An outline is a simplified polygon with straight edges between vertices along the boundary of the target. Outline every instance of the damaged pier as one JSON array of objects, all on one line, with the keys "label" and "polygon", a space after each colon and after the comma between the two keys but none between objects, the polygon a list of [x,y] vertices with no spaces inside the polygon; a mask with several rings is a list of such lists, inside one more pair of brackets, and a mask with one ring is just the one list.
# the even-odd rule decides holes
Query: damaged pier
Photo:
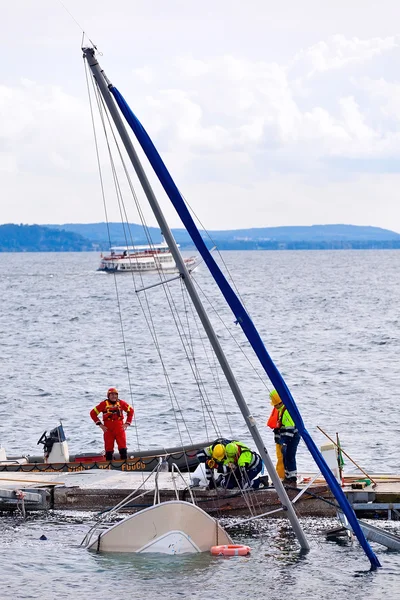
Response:
[{"label": "damaged pier", "polygon": [[[100,511],[113,506],[136,490],[128,509],[133,512],[150,506],[154,503],[155,476],[148,473],[94,469],[89,471],[49,473],[0,473],[0,511],[13,511],[23,506],[26,511],[50,509],[62,510]],[[227,490],[222,489],[210,490],[199,487],[190,487],[190,473],[178,474],[161,471],[158,475],[158,484],[161,501],[176,499],[190,500],[190,491],[195,497],[196,503],[208,513],[213,515],[240,516],[248,514],[249,493],[254,514],[262,514],[274,511],[273,515],[280,517],[284,511],[273,487],[269,487],[243,492],[239,489]],[[375,487],[371,482],[355,483],[356,477],[348,477],[343,488],[358,517],[400,518],[400,477],[387,475],[374,475]],[[295,504],[298,515],[305,517],[330,517],[336,515],[336,503],[323,478],[315,475],[304,477],[297,487],[287,488],[288,495]]]}]

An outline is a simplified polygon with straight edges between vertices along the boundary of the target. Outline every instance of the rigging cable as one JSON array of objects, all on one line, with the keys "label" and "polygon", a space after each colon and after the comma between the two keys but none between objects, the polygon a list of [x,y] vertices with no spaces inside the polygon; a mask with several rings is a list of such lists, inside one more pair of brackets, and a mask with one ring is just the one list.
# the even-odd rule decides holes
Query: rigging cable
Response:
[{"label": "rigging cable", "polygon": [[[170,307],[171,313],[175,321],[176,328],[181,338],[182,347],[186,353],[194,378],[197,383],[200,393],[201,399],[202,397],[199,382],[199,377],[194,373],[192,362],[188,354],[185,343],[185,339],[186,335],[180,317],[180,312],[176,307],[173,297],[169,288],[165,285],[164,290]],[[144,227],[146,231],[149,244],[153,243],[149,234],[148,228],[144,221],[144,219],[137,196],[135,192],[124,161],[107,111],[101,96],[99,97],[102,104],[103,111],[107,117],[109,125],[113,135],[115,144],[119,153],[120,158],[133,195]],[[153,339],[158,349],[162,361],[161,351],[155,332],[154,325],[152,329],[153,335]],[[119,187],[118,197],[121,207],[120,212],[125,209],[125,204]],[[178,406],[178,410],[183,416],[183,412],[179,405],[176,395],[172,392],[171,399],[173,405],[173,398]],[[173,391],[169,377],[168,380],[168,388]],[[148,311],[151,316],[150,306],[147,300]],[[110,161],[113,161],[111,153],[109,148]],[[186,424],[186,429],[190,437],[190,431]],[[164,276],[161,268],[159,274]],[[219,430],[216,428],[217,436]],[[168,376],[166,369],[165,376]],[[116,173],[115,166],[113,171]],[[125,216],[128,221],[126,214],[125,210]],[[211,414],[208,415],[212,418]],[[121,219],[123,218],[121,213]],[[176,417],[176,411],[174,413]],[[190,439],[192,444],[191,436]]]},{"label": "rigging cable", "polygon": [[[84,60],[85,71],[92,125],[95,144],[97,163],[99,175],[102,199],[106,222],[108,238],[109,243],[111,247],[111,237],[108,216],[107,205],[104,182],[101,166],[99,148],[92,103],[91,98],[88,74],[88,69],[86,60]],[[121,305],[116,277],[114,273],[114,281],[121,331],[126,363],[128,380],[128,384],[130,392],[130,400],[135,413],[136,426],[134,426],[137,446],[140,451],[140,442],[138,432],[138,421],[133,399],[132,384],[130,377],[130,371],[128,361],[128,356],[126,350],[126,345],[124,329],[122,317]],[[99,103],[99,98],[93,77],[91,77],[94,93],[103,127],[103,131],[109,148],[107,134]]]},{"label": "rigging cable", "polygon": [[[122,163],[138,208],[138,212],[141,213],[141,219],[148,237],[149,244],[153,244],[148,235],[148,229],[144,222],[143,215],[140,210],[140,206],[127,171],[121,152],[112,127],[110,123],[108,114],[104,106],[101,106],[102,98],[99,102],[99,96],[95,89],[95,93],[97,98],[98,106],[102,122],[108,150],[110,163],[111,163],[114,180],[115,189],[120,209],[121,219],[124,225],[123,212],[126,215],[125,205],[120,187],[108,137],[103,114],[106,114]],[[173,408],[174,408],[174,398],[180,412],[182,413],[176,397],[163,360],[160,348],[155,331],[154,323],[149,327],[162,364]],[[121,327],[123,334],[125,354],[127,360],[126,345],[122,317],[121,304],[118,292],[118,287],[115,274],[114,279],[117,293],[119,312],[120,310]],[[179,315],[178,311],[172,310],[171,303],[172,301],[167,288],[166,291],[167,300],[170,305],[171,311],[173,315]],[[106,209],[106,217],[109,235],[109,243],[111,244],[108,218]],[[191,440],[190,432],[186,424],[186,428]],[[147,303],[150,316],[151,314],[149,304]],[[104,203],[105,201],[104,185],[103,183]],[[146,316],[146,312],[141,304],[143,312]],[[176,326],[179,333],[179,326],[176,321]],[[127,240],[127,235],[124,227],[126,242]],[[174,410],[175,417],[177,418],[177,411]],[[183,441],[180,433],[181,442],[183,447]],[[128,377],[129,375],[129,364],[128,367]],[[147,317],[145,317],[148,324],[149,325]],[[160,275],[164,275],[161,271]],[[183,334],[180,332],[181,338]],[[184,343],[181,344],[185,347]],[[179,430],[178,422],[177,426]]]}]

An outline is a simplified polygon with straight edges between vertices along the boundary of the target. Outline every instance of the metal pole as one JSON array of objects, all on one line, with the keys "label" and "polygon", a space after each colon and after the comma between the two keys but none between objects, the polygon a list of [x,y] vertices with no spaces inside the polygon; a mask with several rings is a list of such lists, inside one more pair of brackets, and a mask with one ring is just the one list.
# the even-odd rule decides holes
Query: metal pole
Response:
[{"label": "metal pole", "polygon": [[377,483],[374,479],[357,464],[339,445],[339,444],[334,441],[323,429],[318,426],[317,427],[338,449],[340,448],[341,453],[345,455],[366,477],[374,484],[374,487],[376,487]]},{"label": "metal pole", "polygon": [[288,517],[303,550],[309,550],[309,545],[290,500],[269,456],[255,422],[254,418],[251,414],[237,382],[225,356],[205,310],[203,306],[168,225],[131,141],[114,100],[109,91],[111,84],[105,75],[95,57],[93,48],[83,48],[83,52],[118,131],[142,187],[152,209],[162,233],[170,249],[190,297],[207,335],[234,396],[237,402],[260,455],[265,464],[276,491],[284,508],[288,513]]}]

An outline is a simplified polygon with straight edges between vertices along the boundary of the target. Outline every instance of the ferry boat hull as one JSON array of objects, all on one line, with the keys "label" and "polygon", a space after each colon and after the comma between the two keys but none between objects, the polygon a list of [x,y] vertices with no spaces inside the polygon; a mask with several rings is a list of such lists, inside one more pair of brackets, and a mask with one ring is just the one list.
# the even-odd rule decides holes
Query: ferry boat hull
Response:
[{"label": "ferry boat hull", "polygon": [[[101,256],[101,260],[98,271],[109,273],[141,273],[154,272],[177,273],[178,269],[167,244],[163,242],[159,244],[136,246],[116,247],[112,247],[109,254]],[[184,259],[186,267],[190,269],[195,266],[196,262],[195,257],[189,257]]]}]

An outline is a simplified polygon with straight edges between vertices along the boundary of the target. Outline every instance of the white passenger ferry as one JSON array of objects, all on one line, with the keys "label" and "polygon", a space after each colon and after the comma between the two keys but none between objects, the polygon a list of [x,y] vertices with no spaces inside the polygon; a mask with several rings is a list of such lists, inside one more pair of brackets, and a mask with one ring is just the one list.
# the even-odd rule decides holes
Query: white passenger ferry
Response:
[{"label": "white passenger ferry", "polygon": [[[159,271],[171,273],[178,272],[174,259],[167,244],[164,240],[161,244],[111,247],[110,252],[105,255],[101,254],[101,261],[98,270],[109,273],[122,272],[150,272]],[[184,258],[185,265],[189,268],[193,267],[196,262],[195,257]]]}]

